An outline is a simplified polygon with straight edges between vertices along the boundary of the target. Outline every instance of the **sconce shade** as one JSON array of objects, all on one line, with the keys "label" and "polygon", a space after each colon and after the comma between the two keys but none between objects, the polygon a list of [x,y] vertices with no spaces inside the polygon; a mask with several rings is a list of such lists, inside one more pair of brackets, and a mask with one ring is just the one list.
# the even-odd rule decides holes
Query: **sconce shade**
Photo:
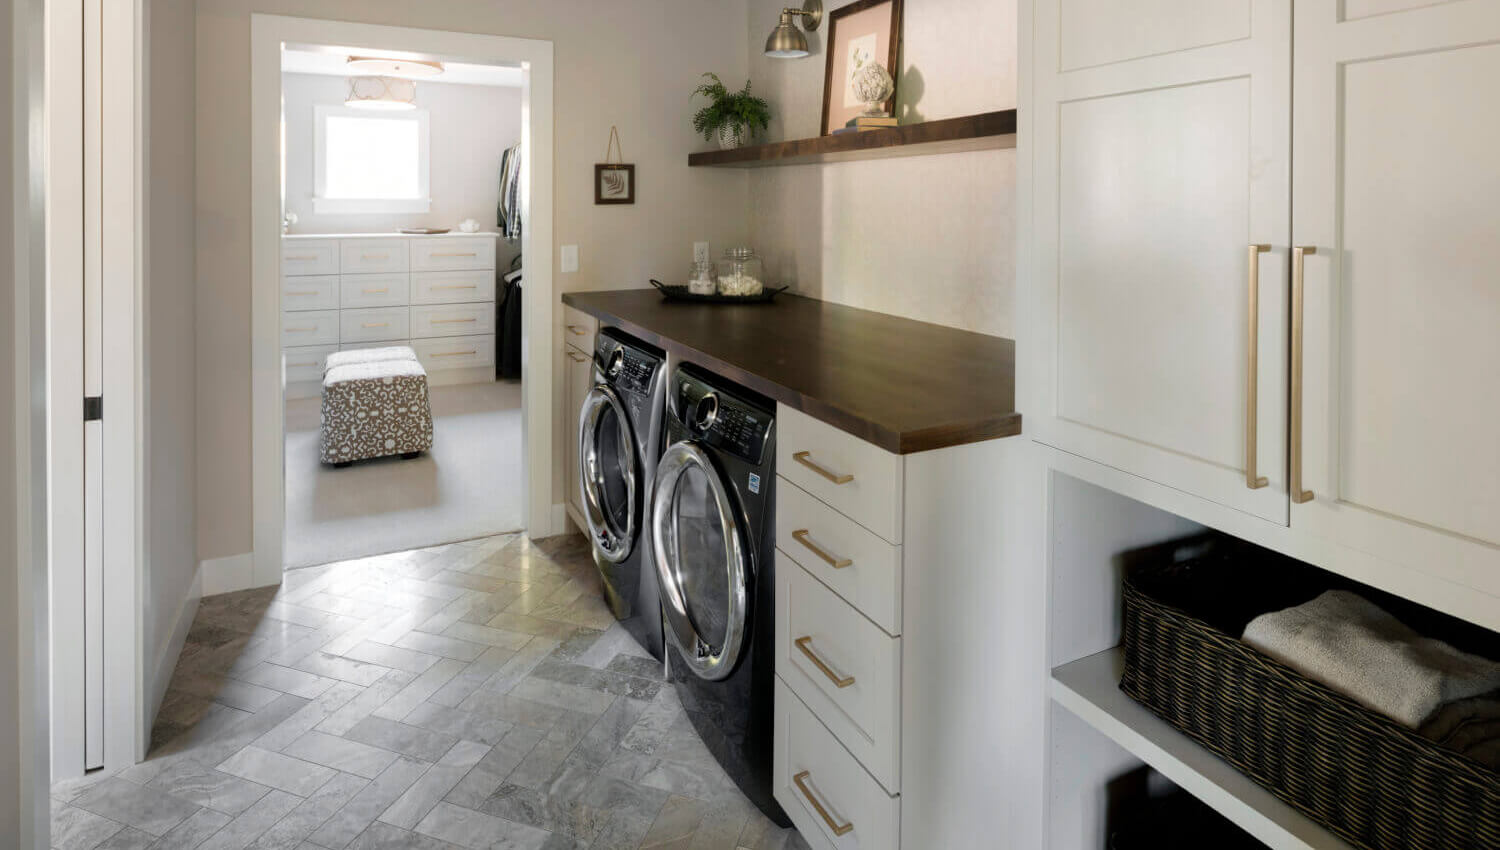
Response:
[{"label": "sconce shade", "polygon": [[764,54],[769,57],[778,58],[803,58],[810,54],[808,42],[802,31],[796,25],[795,19],[802,18],[802,28],[809,32],[816,30],[822,18],[822,0],[805,0],[801,9],[783,8],[780,14],[778,23],[768,38],[765,47]]}]

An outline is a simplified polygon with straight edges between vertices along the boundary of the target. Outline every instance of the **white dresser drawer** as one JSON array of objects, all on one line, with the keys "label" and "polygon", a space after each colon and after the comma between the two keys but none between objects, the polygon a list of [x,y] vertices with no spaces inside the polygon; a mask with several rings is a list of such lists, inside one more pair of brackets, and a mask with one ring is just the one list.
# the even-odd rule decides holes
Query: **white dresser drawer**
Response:
[{"label": "white dresser drawer", "polygon": [[815,498],[783,476],[778,479],[775,539],[778,548],[888,633],[899,636],[901,630],[902,546],[887,541]]},{"label": "white dresser drawer", "polygon": [[493,270],[474,271],[424,272],[412,274],[412,295],[411,300],[413,304],[430,304],[472,302],[493,302],[495,298],[495,282]]},{"label": "white dresser drawer", "polygon": [[340,272],[344,274],[359,273],[403,272],[409,271],[408,239],[391,238],[387,239],[348,239],[340,241]]},{"label": "white dresser drawer", "polygon": [[340,308],[339,278],[335,275],[317,275],[317,276],[282,277],[281,306],[284,311],[324,310]]},{"label": "white dresser drawer", "polygon": [[338,239],[302,239],[282,239],[282,275],[287,276],[297,276],[337,274],[339,270],[339,258]]},{"label": "white dresser drawer", "polygon": [[776,570],[776,672],[889,793],[900,791],[900,740],[901,639],[890,637],[778,550]]},{"label": "white dresser drawer", "polygon": [[342,275],[339,282],[341,305],[345,309],[404,305],[408,304],[409,284],[409,275],[405,273]]},{"label": "white dresser drawer", "polygon": [[330,345],[338,343],[340,339],[340,310],[320,310],[316,311],[284,312],[282,316],[281,341],[283,348],[317,345]]},{"label": "white dresser drawer", "polygon": [[396,340],[375,341],[367,342],[356,342],[342,343],[338,346],[338,350],[344,351],[401,346],[410,346],[412,342],[408,339],[400,339]]},{"label": "white dresser drawer", "polygon": [[413,339],[411,344],[424,368],[429,371],[494,365],[495,335],[477,335],[431,339]]},{"label": "white dresser drawer", "polygon": [[410,338],[408,307],[396,307],[344,310],[340,312],[340,342],[357,342],[398,340]]},{"label": "white dresser drawer", "polygon": [[470,237],[426,238],[412,240],[411,270],[416,271],[495,269],[495,246],[494,237],[488,236]]},{"label": "white dresser drawer", "polygon": [[495,305],[491,303],[476,303],[478,304],[424,305],[411,307],[411,337],[418,338],[442,337],[486,334],[493,334],[495,329]]},{"label": "white dresser drawer", "polygon": [[283,350],[286,383],[311,382],[321,382],[326,358],[330,354],[339,350],[338,345],[323,345],[288,348]]},{"label": "white dresser drawer", "polygon": [[778,429],[776,467],[778,473],[809,493],[892,543],[901,543],[903,496],[903,461],[901,457],[850,435],[785,405],[777,405]]},{"label": "white dresser drawer", "polygon": [[811,847],[826,850],[898,850],[900,823],[900,798],[887,794],[820,722],[778,676],[776,683],[775,710],[775,747],[773,759],[773,794]]},{"label": "white dresser drawer", "polygon": [[598,329],[598,320],[593,316],[568,305],[564,305],[564,338],[567,343],[574,346],[587,353],[592,354],[595,349],[595,339]]}]

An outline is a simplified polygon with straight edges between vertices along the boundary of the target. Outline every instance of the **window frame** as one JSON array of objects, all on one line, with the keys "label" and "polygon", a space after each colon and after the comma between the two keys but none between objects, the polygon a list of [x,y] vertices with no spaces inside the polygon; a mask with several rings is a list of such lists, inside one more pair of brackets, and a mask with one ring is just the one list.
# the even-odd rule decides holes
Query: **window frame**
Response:
[{"label": "window frame", "polygon": [[[315,105],[314,126],[314,194],[312,202],[314,212],[320,214],[363,214],[428,213],[431,208],[430,185],[430,118],[428,110],[419,108],[411,111],[381,113],[340,105]],[[371,119],[394,119],[415,121],[418,126],[417,174],[419,198],[366,199],[362,198],[331,198],[326,196],[326,124],[330,117],[349,117]]]}]

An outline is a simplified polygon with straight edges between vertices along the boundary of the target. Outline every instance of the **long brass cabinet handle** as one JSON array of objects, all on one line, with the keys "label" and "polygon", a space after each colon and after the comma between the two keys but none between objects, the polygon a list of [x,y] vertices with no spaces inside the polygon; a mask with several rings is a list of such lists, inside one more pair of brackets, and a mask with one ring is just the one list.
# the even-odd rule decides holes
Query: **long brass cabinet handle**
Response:
[{"label": "long brass cabinet handle", "polygon": [[476,252],[435,252],[429,255],[432,257],[476,257]]},{"label": "long brass cabinet handle", "polygon": [[576,335],[587,335],[587,331],[576,325],[568,324],[566,327],[568,331]]},{"label": "long brass cabinet handle", "polygon": [[572,352],[567,352],[567,356],[576,363],[581,363],[588,362],[591,358]]},{"label": "long brass cabinet handle", "polygon": [[373,323],[367,322],[366,323],[362,323],[362,327],[367,328],[373,328],[388,327],[390,323],[386,322]]},{"label": "long brass cabinet handle", "polygon": [[1251,490],[1267,487],[1268,479],[1257,475],[1258,377],[1258,320],[1259,298],[1259,254],[1270,251],[1271,246],[1267,244],[1253,244],[1248,247],[1248,268],[1247,359],[1247,388],[1245,434],[1246,465],[1245,469],[1246,485]]},{"label": "long brass cabinet handle", "polygon": [[799,529],[792,532],[792,537],[803,546],[812,552],[831,567],[835,569],[841,569],[851,565],[853,560],[836,557],[809,540],[810,531],[806,529]]},{"label": "long brass cabinet handle", "polygon": [[466,351],[444,352],[431,354],[432,357],[443,357],[468,356],[476,354],[476,351],[471,349]]},{"label": "long brass cabinet handle", "polygon": [[443,319],[433,319],[432,324],[453,323],[473,323],[478,320],[472,316],[467,318]]},{"label": "long brass cabinet handle", "polygon": [[378,254],[361,254],[361,260],[382,260],[389,259],[389,254],[385,253]]},{"label": "long brass cabinet handle", "polygon": [[477,285],[435,285],[431,288],[434,290],[471,289],[476,289]]},{"label": "long brass cabinet handle", "polygon": [[287,332],[292,333],[301,333],[314,332],[318,329],[315,327],[291,327],[286,329]]},{"label": "long brass cabinet handle", "polygon": [[1295,246],[1293,250],[1292,285],[1291,348],[1290,435],[1290,477],[1289,486],[1292,503],[1303,504],[1314,498],[1313,491],[1302,489],[1303,422],[1303,348],[1304,326],[1304,260],[1306,255],[1317,253],[1315,246]]},{"label": "long brass cabinet handle", "polygon": [[850,474],[837,474],[810,460],[810,451],[801,451],[793,454],[793,460],[810,469],[822,477],[836,485],[848,484],[854,480],[854,476]]},{"label": "long brass cabinet handle", "polygon": [[319,294],[319,291],[314,290],[310,291],[306,290],[301,290],[297,291],[289,291],[285,294],[289,296],[315,296]]},{"label": "long brass cabinet handle", "polygon": [[813,638],[809,635],[797,638],[794,642],[800,651],[838,688],[842,689],[854,685],[855,679],[851,676],[839,676],[809,647]]},{"label": "long brass cabinet handle", "polygon": [[319,259],[319,255],[288,255],[283,258],[288,261],[315,261]]},{"label": "long brass cabinet handle", "polygon": [[380,294],[388,292],[388,288],[365,288],[361,291],[365,294]]},{"label": "long brass cabinet handle", "polygon": [[810,771],[805,770],[796,774],[792,778],[797,787],[830,829],[837,837],[849,833],[853,828],[852,822],[837,823],[807,785],[806,781],[810,776]]}]

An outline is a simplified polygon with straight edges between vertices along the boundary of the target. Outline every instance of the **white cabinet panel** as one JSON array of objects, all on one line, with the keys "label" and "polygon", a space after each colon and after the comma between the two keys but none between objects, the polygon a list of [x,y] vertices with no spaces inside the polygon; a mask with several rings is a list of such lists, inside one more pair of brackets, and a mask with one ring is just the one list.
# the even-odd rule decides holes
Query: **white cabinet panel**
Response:
[{"label": "white cabinet panel", "polygon": [[281,339],[282,347],[293,347],[336,344],[340,340],[339,310],[283,312]]},{"label": "white cabinet panel", "polygon": [[344,310],[340,312],[340,340],[344,342],[369,342],[404,339],[410,337],[408,307],[397,307]]},{"label": "white cabinet panel", "polygon": [[426,238],[413,241],[411,267],[413,271],[428,271],[486,269],[493,270],[495,266],[495,240],[491,235],[470,237]]},{"label": "white cabinet panel", "polygon": [[1061,0],[1061,69],[1071,70],[1223,43],[1250,37],[1251,0],[1138,0],[1126,4],[1113,0]]},{"label": "white cabinet panel", "polygon": [[381,239],[360,238],[342,240],[340,244],[340,271],[345,274],[358,273],[407,272],[409,265],[408,247],[411,240],[401,238]]},{"label": "white cabinet panel", "polygon": [[282,277],[281,303],[283,311],[327,310],[340,308],[339,278],[335,275]]},{"label": "white cabinet panel", "polygon": [[282,275],[289,276],[320,275],[337,274],[339,270],[339,256],[338,241],[334,239],[302,239],[283,239],[282,244]]},{"label": "white cabinet panel", "polygon": [[777,411],[778,436],[776,466],[778,474],[890,542],[900,543],[902,511],[902,458],[785,405],[779,405]]},{"label": "white cabinet panel", "polygon": [[326,357],[340,348],[336,345],[290,347],[283,350],[286,383],[309,382],[320,382],[322,378]]},{"label": "white cabinet panel", "polygon": [[491,335],[470,336],[430,339],[414,339],[410,343],[423,367],[429,371],[482,366],[492,366],[494,362],[495,336]]},{"label": "white cabinet panel", "polygon": [[492,334],[495,329],[495,308],[492,302],[476,304],[424,305],[411,307],[411,336],[415,338],[438,337],[483,334]]},{"label": "white cabinet panel", "polygon": [[409,276],[403,272],[391,274],[371,274],[345,275],[340,277],[341,306],[347,309],[390,306],[403,306],[408,303],[409,285]]},{"label": "white cabinet panel", "polygon": [[493,302],[495,298],[495,280],[492,270],[474,271],[422,272],[412,273],[412,304],[474,302]]},{"label": "white cabinet panel", "polygon": [[594,350],[596,336],[598,328],[598,320],[589,314],[568,305],[564,305],[564,336],[568,343],[585,352],[590,352]]},{"label": "white cabinet panel", "polygon": [[1313,496],[1293,506],[1292,524],[1352,547],[1490,593],[1500,593],[1500,280],[1500,205],[1500,163],[1492,144],[1500,129],[1500,5],[1468,3],[1444,5],[1347,24],[1335,23],[1333,1],[1311,3],[1298,14],[1295,206],[1296,240],[1317,250],[1305,260],[1303,487]]},{"label": "white cabinet panel", "polygon": [[775,537],[777,547],[793,562],[799,564],[891,635],[901,634],[902,546],[887,541],[815,498],[782,476],[777,477]]},{"label": "white cabinet panel", "polygon": [[567,404],[561,427],[565,450],[566,465],[564,475],[566,481],[568,501],[580,515],[584,516],[579,449],[579,418],[585,400],[593,384],[593,367],[591,353],[568,344],[563,346],[566,396]]}]

